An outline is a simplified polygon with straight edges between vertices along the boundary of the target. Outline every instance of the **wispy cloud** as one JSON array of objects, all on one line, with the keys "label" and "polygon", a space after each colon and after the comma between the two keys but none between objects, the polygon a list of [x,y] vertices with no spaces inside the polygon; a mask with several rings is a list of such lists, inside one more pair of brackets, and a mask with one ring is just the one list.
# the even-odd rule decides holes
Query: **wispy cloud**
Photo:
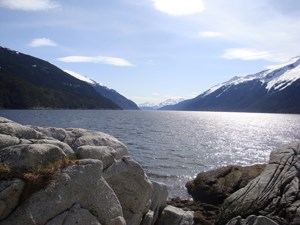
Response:
[{"label": "wispy cloud", "polygon": [[154,5],[156,9],[162,12],[175,16],[191,15],[194,14],[201,12],[205,9],[205,6],[202,0],[153,0]]},{"label": "wispy cloud", "polygon": [[219,32],[207,31],[203,32],[200,32],[198,33],[200,37],[209,38],[211,38],[223,36],[223,34]]},{"label": "wispy cloud", "polygon": [[105,56],[69,56],[65,57],[58,58],[56,59],[63,62],[74,63],[96,63],[107,64],[115,66],[133,66],[130,62],[122,58]]},{"label": "wispy cloud", "polygon": [[47,38],[35,38],[37,39],[33,39],[28,45],[28,46],[33,47],[37,47],[48,46],[53,47],[58,45],[53,41]]},{"label": "wispy cloud", "polygon": [[236,48],[232,49],[227,49],[221,57],[227,59],[232,59],[251,60],[258,60],[260,59],[269,61],[278,62],[282,61],[285,57],[282,55],[276,54],[266,51],[261,51],[253,49],[243,48]]},{"label": "wispy cloud", "polygon": [[0,0],[0,7],[1,7],[13,10],[32,11],[37,11],[48,10],[58,8],[61,6],[56,2],[51,0]]}]

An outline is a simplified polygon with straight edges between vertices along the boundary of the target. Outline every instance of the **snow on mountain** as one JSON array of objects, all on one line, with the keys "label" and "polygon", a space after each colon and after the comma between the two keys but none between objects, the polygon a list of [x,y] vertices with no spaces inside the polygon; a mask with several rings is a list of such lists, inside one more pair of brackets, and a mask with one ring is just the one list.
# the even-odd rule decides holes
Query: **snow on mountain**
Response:
[{"label": "snow on mountain", "polygon": [[168,99],[158,104],[147,102],[141,104],[138,106],[142,109],[148,109],[155,110],[168,105],[173,105],[177,104],[185,99],[181,98],[178,98],[176,99]]},{"label": "snow on mountain", "polygon": [[236,76],[231,79],[230,80],[214,86],[200,95],[203,97],[207,96],[221,88],[224,88],[223,92],[220,95],[228,90],[231,86],[240,84],[248,82],[254,80],[259,80],[262,85],[266,85],[266,88],[269,92],[272,88],[275,91],[280,91],[292,84],[295,81],[300,78],[300,57],[294,57],[286,63],[274,66],[269,67],[269,69],[260,72],[255,74],[251,74],[246,76]]},{"label": "snow on mountain", "polygon": [[69,74],[78,79],[88,83],[92,85],[95,85],[96,83],[96,82],[87,77],[72,71],[68,70],[64,70],[65,72]]},{"label": "snow on mountain", "polygon": [[91,85],[96,91],[97,92],[104,97],[105,97],[111,100],[118,105],[123,109],[130,110],[137,110],[139,109],[137,105],[132,101],[128,99],[127,98],[116,91],[105,86],[96,82],[93,80],[87,77],[72,71],[68,70],[63,70],[72,76]]}]

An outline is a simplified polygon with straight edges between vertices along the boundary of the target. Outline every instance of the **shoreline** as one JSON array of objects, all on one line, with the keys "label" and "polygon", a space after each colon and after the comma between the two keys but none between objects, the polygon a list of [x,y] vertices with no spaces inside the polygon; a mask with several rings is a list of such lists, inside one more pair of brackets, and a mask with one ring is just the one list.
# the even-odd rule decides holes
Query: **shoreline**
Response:
[{"label": "shoreline", "polygon": [[[195,180],[189,182],[187,186],[195,201],[174,198],[167,200],[168,196],[167,188],[164,184],[152,181],[148,177],[140,165],[128,155],[127,147],[111,135],[100,132],[76,128],[67,129],[48,127],[25,126],[0,117],[0,161],[2,177],[0,181],[0,199],[4,204],[0,211],[0,224],[59,224],[66,220],[70,223],[86,224],[149,225],[196,225],[200,224],[237,225],[250,225],[250,221],[257,221],[256,225],[263,225],[262,221],[269,221],[276,225],[296,224],[300,221],[300,217],[297,213],[299,199],[298,195],[299,191],[298,168],[300,149],[300,143],[272,151],[269,163],[264,166],[241,167],[237,166],[225,167],[200,173]],[[37,190],[24,194],[36,176],[43,185],[31,189]],[[268,193],[262,192],[264,186],[268,187]],[[46,176],[50,176],[50,180],[43,180]],[[277,203],[281,201],[279,209]],[[56,203],[48,205],[48,202]]]}]

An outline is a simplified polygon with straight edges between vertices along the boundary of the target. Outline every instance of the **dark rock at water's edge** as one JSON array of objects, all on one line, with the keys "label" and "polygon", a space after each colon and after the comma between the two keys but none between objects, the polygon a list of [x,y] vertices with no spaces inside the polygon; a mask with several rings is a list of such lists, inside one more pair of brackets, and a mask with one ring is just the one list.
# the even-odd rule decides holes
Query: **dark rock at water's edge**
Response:
[{"label": "dark rock at water's edge", "polygon": [[186,186],[189,194],[191,194],[194,200],[210,204],[216,205],[220,204],[230,195],[241,188],[245,186],[251,180],[258,176],[262,171],[265,167],[265,165],[260,164],[256,165],[243,167],[241,166],[228,166],[205,172],[199,173],[195,179],[187,183]]},{"label": "dark rock at water's edge", "polygon": [[193,195],[195,201],[187,200],[183,200],[179,198],[172,199],[167,203],[186,210],[194,211],[194,225],[213,225],[211,224],[226,225],[300,225],[300,184],[299,180],[300,174],[300,143],[296,143],[276,150],[271,153],[268,165],[256,165],[247,167],[231,166],[210,171],[199,174],[196,179],[187,183],[189,190]]},{"label": "dark rock at water's edge", "polygon": [[[269,163],[260,175],[251,181],[243,188],[234,193],[225,200],[221,208],[218,224],[224,224],[234,217],[239,216],[245,218],[252,215],[268,217],[279,224],[300,225],[300,190],[299,186],[300,168],[300,142],[283,148],[278,149],[272,152],[270,156]],[[231,224],[240,224],[238,223],[228,223]]]}]

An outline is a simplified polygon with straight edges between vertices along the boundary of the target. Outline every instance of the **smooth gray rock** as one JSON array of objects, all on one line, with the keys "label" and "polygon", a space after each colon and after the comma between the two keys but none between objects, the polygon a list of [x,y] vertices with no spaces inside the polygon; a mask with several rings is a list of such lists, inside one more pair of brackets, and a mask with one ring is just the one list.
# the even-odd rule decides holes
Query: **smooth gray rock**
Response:
[{"label": "smooth gray rock", "polygon": [[19,200],[24,188],[25,184],[21,179],[15,179],[6,181],[4,180],[0,181],[0,220],[4,219],[6,217],[17,207]]},{"label": "smooth gray rock", "polygon": [[299,199],[299,192],[300,162],[299,157],[300,149],[300,145],[299,143],[276,150],[271,153],[269,163],[262,173],[257,177],[251,181],[243,188],[234,193],[225,200],[221,210],[220,224],[225,222],[238,215],[243,216],[259,213],[259,215],[266,216],[271,218],[275,216],[288,215],[281,218],[285,223],[292,224],[300,220],[299,213],[300,208]]},{"label": "smooth gray rock", "polygon": [[58,140],[44,139],[40,139],[38,140],[32,140],[31,139],[32,143],[37,144],[49,144],[54,145],[58,147],[68,156],[74,155],[75,153],[70,146],[65,143]]},{"label": "smooth gray rock", "polygon": [[147,213],[150,207],[151,202],[150,200],[152,193],[152,184],[148,178],[139,164],[130,157],[124,157],[115,163],[110,167],[104,171],[104,177],[108,183],[112,188],[116,194],[122,206],[124,215],[127,225],[138,225],[142,222],[143,215]]},{"label": "smooth gray rock", "polygon": [[24,126],[20,124],[10,121],[6,122],[4,122],[0,123],[0,133],[3,134],[14,136],[19,138],[28,139],[39,139],[43,138],[43,137],[42,133],[39,132],[28,126]]},{"label": "smooth gray rock", "polygon": [[67,129],[68,132],[66,137],[65,142],[69,144],[74,150],[81,146],[86,146],[84,145],[93,146],[108,146],[112,148],[116,151],[116,152],[115,156],[117,160],[128,154],[127,147],[113,136],[100,132],[90,131],[82,129]]},{"label": "smooth gray rock", "polygon": [[0,150],[0,163],[6,164],[12,169],[26,171],[39,168],[38,167],[44,166],[57,160],[62,159],[66,157],[66,155],[61,149],[54,145],[48,144],[21,144],[19,145],[11,146]]},{"label": "smooth gray rock", "polygon": [[47,187],[35,193],[18,207],[8,218],[0,223],[2,225],[14,225],[18,224],[35,225],[45,224],[52,219],[71,209],[73,205],[78,203],[82,208],[87,210],[96,217],[99,222],[104,225],[115,224],[126,225],[119,222],[123,215],[121,205],[112,189],[108,185],[102,176],[102,163],[98,160],[80,160],[78,165],[70,166],[55,175],[55,177]]},{"label": "smooth gray rock", "polygon": [[251,215],[244,219],[243,219],[239,216],[234,218],[229,221],[226,225],[278,225],[278,223],[267,217],[261,216]]},{"label": "smooth gray rock", "polygon": [[158,217],[160,208],[163,207],[165,207],[168,194],[167,186],[165,184],[153,181],[152,180],[153,189],[151,199],[151,203],[150,210],[153,211],[153,220],[152,224],[154,224],[156,221]]},{"label": "smooth gray rock", "polygon": [[70,128],[66,129],[58,128],[52,128],[54,127],[48,128],[38,127],[32,126],[31,128],[44,135],[55,139],[63,142],[67,144],[75,151],[82,146],[107,146],[111,147],[115,151],[113,155],[116,160],[120,159],[124,156],[129,154],[126,146],[121,142],[114,137],[105,133],[88,130],[77,128]]},{"label": "smooth gray rock", "polygon": [[44,127],[30,126],[32,128],[48,137],[50,137],[63,142],[64,140],[67,136],[67,132],[66,130],[62,128],[46,127],[46,128]]},{"label": "smooth gray rock", "polygon": [[93,215],[86,209],[81,208],[80,204],[76,203],[68,210],[52,219],[44,225],[47,225],[95,225],[101,225],[95,216]]},{"label": "smooth gray rock", "polygon": [[181,209],[168,205],[170,206],[165,207],[160,216],[157,222],[157,225],[193,225],[194,223],[194,213],[190,211],[185,211]]},{"label": "smooth gray rock", "polygon": [[76,156],[80,159],[97,159],[102,161],[103,163],[103,168],[104,170],[113,164],[115,161],[114,155],[116,152],[114,149],[108,146],[82,146],[76,149]]},{"label": "smooth gray rock", "polygon": [[150,225],[154,224],[154,212],[151,210],[149,210],[144,216],[143,221],[142,219],[141,225]]},{"label": "smooth gray rock", "polygon": [[19,144],[20,143],[20,139],[16,137],[14,137],[10,135],[2,134],[0,132],[0,149],[3,148],[10,146]]}]

